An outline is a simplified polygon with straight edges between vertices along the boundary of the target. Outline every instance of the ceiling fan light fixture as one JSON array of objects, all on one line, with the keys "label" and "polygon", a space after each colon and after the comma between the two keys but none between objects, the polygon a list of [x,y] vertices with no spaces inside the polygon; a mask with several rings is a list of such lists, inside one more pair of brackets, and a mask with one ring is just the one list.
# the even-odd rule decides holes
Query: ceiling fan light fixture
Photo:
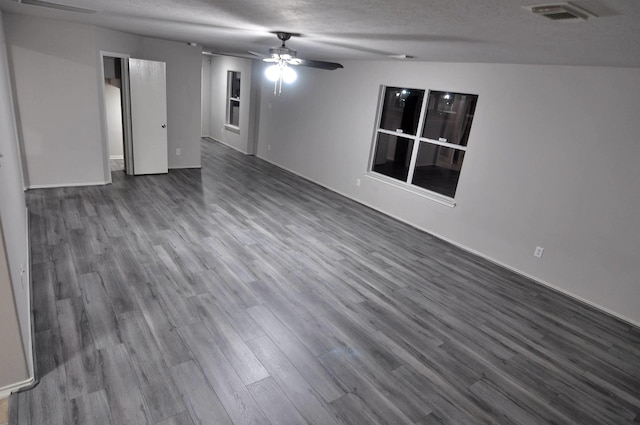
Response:
[{"label": "ceiling fan light fixture", "polygon": [[297,77],[297,75],[296,71],[292,68],[287,66],[282,69],[282,74],[283,82],[289,84],[290,84],[296,81]]},{"label": "ceiling fan light fixture", "polygon": [[279,80],[280,76],[280,69],[279,65],[275,64],[272,65],[266,68],[265,72],[265,76],[268,80],[272,82],[276,82]]},{"label": "ceiling fan light fixture", "polygon": [[288,66],[286,61],[281,59],[279,62],[269,66],[265,70],[265,77],[270,81],[274,83],[274,95],[278,95],[281,94],[283,81],[286,84],[290,84],[296,81],[297,77],[297,74],[295,70]]}]

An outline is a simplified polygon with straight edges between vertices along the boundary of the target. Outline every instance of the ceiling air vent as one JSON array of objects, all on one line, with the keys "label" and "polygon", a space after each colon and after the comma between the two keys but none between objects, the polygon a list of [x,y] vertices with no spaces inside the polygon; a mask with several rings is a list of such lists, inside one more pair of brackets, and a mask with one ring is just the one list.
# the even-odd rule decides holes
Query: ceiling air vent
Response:
[{"label": "ceiling air vent", "polygon": [[534,13],[548,18],[555,21],[577,21],[575,20],[585,21],[590,17],[594,17],[595,15],[577,6],[570,3],[563,3],[559,4],[554,4],[531,6],[527,8]]}]

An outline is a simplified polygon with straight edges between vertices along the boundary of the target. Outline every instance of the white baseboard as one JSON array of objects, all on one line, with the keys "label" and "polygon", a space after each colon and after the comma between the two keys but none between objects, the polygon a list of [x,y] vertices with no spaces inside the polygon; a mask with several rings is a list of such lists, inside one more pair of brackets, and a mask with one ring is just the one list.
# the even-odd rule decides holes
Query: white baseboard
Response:
[{"label": "white baseboard", "polygon": [[93,182],[71,183],[49,184],[43,184],[29,185],[27,189],[39,189],[56,188],[71,187],[90,186],[105,185],[111,182],[100,181],[102,182]]},{"label": "white baseboard", "polygon": [[350,196],[315,180],[302,175],[297,172],[265,158],[260,156],[260,158],[280,168],[316,184],[333,192],[341,195],[376,211],[393,218],[412,227],[436,237],[457,247],[502,267],[550,289],[556,292],[560,293],[622,321],[640,329],[640,322],[636,321],[591,301],[580,296],[518,269],[471,248],[450,239],[432,231],[419,227],[414,224],[395,215],[384,211],[368,203]]},{"label": "white baseboard", "polygon": [[8,397],[13,393],[17,391],[34,383],[34,378],[32,377],[27,380],[23,381],[13,384],[0,388],[0,400]]},{"label": "white baseboard", "polygon": [[169,167],[170,171],[172,169],[202,169],[202,166],[200,165],[196,166],[177,166]]},{"label": "white baseboard", "polygon": [[[209,139],[224,145],[233,149],[246,155],[249,155],[248,152],[242,150],[234,146],[224,142],[212,137],[203,137]],[[281,167],[279,165],[277,166],[284,169],[285,168]],[[306,177],[301,176],[301,177],[306,178]]]},{"label": "white baseboard", "polygon": [[124,155],[110,155],[109,159],[119,160],[123,160],[124,159]]}]

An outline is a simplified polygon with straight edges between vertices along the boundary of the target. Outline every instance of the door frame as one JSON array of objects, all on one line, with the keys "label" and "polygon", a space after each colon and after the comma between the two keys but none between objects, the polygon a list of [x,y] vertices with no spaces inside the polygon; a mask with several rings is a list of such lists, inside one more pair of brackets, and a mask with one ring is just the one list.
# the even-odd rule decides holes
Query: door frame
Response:
[{"label": "door frame", "polygon": [[107,115],[106,111],[105,102],[106,97],[105,90],[104,57],[112,57],[121,59],[121,66],[122,86],[121,90],[122,106],[123,132],[125,167],[127,175],[133,175],[133,158],[132,127],[130,109],[129,65],[130,54],[119,53],[100,50],[100,101],[102,136],[102,144],[103,166],[105,183],[109,184],[112,183],[111,170],[109,158],[108,131]]}]

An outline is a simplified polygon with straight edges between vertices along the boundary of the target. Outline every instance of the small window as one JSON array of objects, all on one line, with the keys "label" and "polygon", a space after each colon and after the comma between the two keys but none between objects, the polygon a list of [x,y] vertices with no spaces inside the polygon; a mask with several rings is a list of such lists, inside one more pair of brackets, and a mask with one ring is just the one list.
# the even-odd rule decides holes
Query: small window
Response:
[{"label": "small window", "polygon": [[370,170],[403,182],[450,198],[454,198],[467,146],[469,135],[478,97],[477,95],[437,91],[430,91],[426,100],[425,90],[393,87],[384,87],[379,122],[375,137]]},{"label": "small window", "polygon": [[227,104],[227,115],[226,124],[233,127],[239,127],[240,99],[240,80],[241,82],[240,72],[232,71],[228,71],[227,86],[228,101]]}]

